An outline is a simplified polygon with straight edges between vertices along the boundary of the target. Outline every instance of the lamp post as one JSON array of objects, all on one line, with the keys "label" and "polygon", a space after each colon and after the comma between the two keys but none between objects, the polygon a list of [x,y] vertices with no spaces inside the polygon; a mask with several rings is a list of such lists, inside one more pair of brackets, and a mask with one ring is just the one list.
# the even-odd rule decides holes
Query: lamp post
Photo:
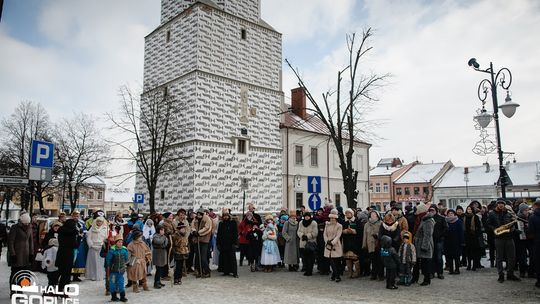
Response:
[{"label": "lamp post", "polygon": [[[474,68],[475,71],[486,73],[490,75],[490,77],[481,81],[478,88],[478,97],[482,103],[482,108],[480,113],[473,118],[477,121],[481,128],[485,128],[490,124],[492,117],[495,122],[497,151],[499,163],[499,169],[500,173],[498,182],[501,188],[501,192],[502,198],[506,198],[506,187],[508,180],[507,173],[503,163],[503,151],[501,145],[501,140],[499,122],[498,109],[500,108],[504,115],[509,118],[513,116],[519,104],[512,102],[509,91],[512,81],[512,75],[509,69],[503,68],[495,72],[493,68],[493,64],[491,61],[489,68],[484,70],[480,69],[480,66],[475,58],[471,58],[468,62],[469,66]],[[505,100],[505,103],[499,106],[497,96],[497,88],[498,86],[502,87],[507,92]],[[489,93],[491,93],[493,108],[493,114],[489,114],[484,107]]]}]

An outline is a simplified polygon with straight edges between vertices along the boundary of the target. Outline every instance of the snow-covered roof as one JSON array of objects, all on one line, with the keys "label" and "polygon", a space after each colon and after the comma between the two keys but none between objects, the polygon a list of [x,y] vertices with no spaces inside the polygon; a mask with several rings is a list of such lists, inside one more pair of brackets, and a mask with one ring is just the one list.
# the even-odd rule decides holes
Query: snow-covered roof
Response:
[{"label": "snow-covered roof", "polygon": [[478,186],[491,186],[497,183],[498,178],[499,174],[498,166],[490,165],[489,172],[486,172],[486,166],[485,165],[479,166],[468,167],[469,172],[467,177],[468,181],[466,184],[464,171],[465,167],[456,167],[452,168],[442,177],[440,182],[437,186],[438,188],[457,187],[463,187],[467,186],[471,187]]},{"label": "snow-covered roof", "polygon": [[430,164],[418,164],[414,166],[409,170],[394,183],[398,184],[421,183],[429,182],[442,170],[446,163],[434,163]]},{"label": "snow-covered roof", "polygon": [[372,176],[385,176],[390,175],[396,171],[404,167],[376,167],[371,170],[370,169],[369,175]]},{"label": "snow-covered roof", "polygon": [[83,184],[88,185],[104,185],[106,184],[102,177],[94,176],[85,180]]},{"label": "snow-covered roof", "polygon": [[[471,187],[476,186],[492,186],[497,183],[499,176],[499,168],[497,164],[489,164],[489,172],[486,172],[486,165],[469,167],[468,182],[465,182],[464,167],[456,167],[451,169],[442,177],[440,182],[437,187],[442,188],[467,186]],[[540,162],[520,162],[516,163],[510,163],[506,165],[507,173],[514,186],[537,185],[540,183]]]}]

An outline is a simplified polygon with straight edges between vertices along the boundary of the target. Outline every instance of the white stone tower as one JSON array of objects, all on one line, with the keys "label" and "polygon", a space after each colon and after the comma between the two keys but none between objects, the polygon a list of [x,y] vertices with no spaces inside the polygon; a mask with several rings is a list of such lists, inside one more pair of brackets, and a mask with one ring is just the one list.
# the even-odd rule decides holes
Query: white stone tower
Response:
[{"label": "white stone tower", "polygon": [[[250,180],[245,203],[254,202],[260,211],[276,211],[282,206],[281,175],[281,149],[279,128],[281,104],[283,96],[281,85],[281,35],[260,18],[260,0],[162,0],[161,24],[145,38],[144,79],[144,94],[156,90],[165,90],[182,108],[175,117],[173,125],[181,130],[182,136],[175,145],[178,155],[191,155],[183,169],[161,177],[156,193],[156,211],[175,211],[179,208],[196,208],[200,206],[217,208],[231,207],[234,212],[242,212],[243,192],[241,188],[241,179],[246,178]],[[144,180],[137,176],[137,191],[146,192]]]}]

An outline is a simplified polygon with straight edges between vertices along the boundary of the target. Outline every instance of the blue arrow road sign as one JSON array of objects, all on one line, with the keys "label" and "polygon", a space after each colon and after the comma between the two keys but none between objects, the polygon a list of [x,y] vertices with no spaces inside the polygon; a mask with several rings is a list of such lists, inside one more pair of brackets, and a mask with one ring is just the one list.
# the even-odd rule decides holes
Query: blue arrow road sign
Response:
[{"label": "blue arrow road sign", "polygon": [[308,189],[308,193],[321,193],[321,177],[319,176],[308,176],[308,183],[307,185]]},{"label": "blue arrow road sign", "polygon": [[320,208],[321,206],[321,199],[318,193],[315,193],[311,194],[308,201],[308,205],[311,210],[314,211]]},{"label": "blue arrow road sign", "polygon": [[35,140],[33,139],[31,149],[31,161],[30,166],[33,167],[48,168],[52,168],[54,163],[54,145],[53,143]]},{"label": "blue arrow road sign", "polygon": [[144,202],[144,193],[136,193],[134,199],[134,203],[139,204],[143,204]]}]

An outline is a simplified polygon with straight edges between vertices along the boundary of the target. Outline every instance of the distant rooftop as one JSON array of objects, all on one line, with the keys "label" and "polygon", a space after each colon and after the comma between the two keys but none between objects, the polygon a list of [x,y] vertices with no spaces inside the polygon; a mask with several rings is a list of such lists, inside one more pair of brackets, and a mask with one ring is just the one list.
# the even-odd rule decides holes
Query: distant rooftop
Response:
[{"label": "distant rooftop", "polygon": [[[468,167],[468,181],[466,184],[465,180],[464,167],[456,167],[449,170],[442,178],[438,186],[440,188],[468,186],[489,186],[494,185],[497,183],[499,176],[499,169],[497,164],[489,164],[489,171],[487,171],[486,165],[478,166]],[[517,163],[510,163],[506,165],[507,173],[514,186],[539,185],[540,183],[540,162],[519,162]]]},{"label": "distant rooftop", "polygon": [[395,158],[383,158],[378,162],[377,167],[384,167],[388,166],[389,167],[397,167],[402,165],[402,162],[400,158]]},{"label": "distant rooftop", "polygon": [[400,166],[401,167],[390,167],[382,166],[378,166],[369,171],[369,173],[370,176],[383,176],[390,175],[396,171],[404,167]]},{"label": "distant rooftop", "polygon": [[418,164],[414,166],[402,176],[396,180],[395,184],[423,183],[429,182],[442,170],[446,163],[434,163],[432,164]]}]

